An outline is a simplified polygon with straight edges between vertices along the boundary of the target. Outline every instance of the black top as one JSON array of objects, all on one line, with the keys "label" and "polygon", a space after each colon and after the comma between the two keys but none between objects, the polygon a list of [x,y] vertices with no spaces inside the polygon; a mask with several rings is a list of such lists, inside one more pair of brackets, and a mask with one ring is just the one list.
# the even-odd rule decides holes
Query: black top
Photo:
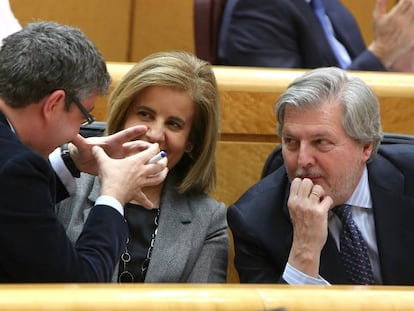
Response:
[{"label": "black top", "polygon": [[[149,210],[139,205],[128,203],[125,207],[125,218],[128,224],[129,230],[129,242],[127,245],[127,250],[131,257],[131,261],[125,263],[122,259],[122,255],[119,265],[119,277],[124,271],[128,271],[133,275],[133,281],[129,275],[126,275],[119,280],[122,282],[144,282],[146,271],[142,272],[143,265],[148,253],[153,235],[157,227],[155,223],[155,219],[158,213],[157,209]],[[148,267],[149,261],[146,261],[146,268]]]}]

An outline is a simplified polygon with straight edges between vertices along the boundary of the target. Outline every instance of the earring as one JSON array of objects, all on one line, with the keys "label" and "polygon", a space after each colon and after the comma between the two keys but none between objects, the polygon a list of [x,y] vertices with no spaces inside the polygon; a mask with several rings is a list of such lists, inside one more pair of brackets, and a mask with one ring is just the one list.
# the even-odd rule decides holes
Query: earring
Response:
[{"label": "earring", "polygon": [[193,145],[190,143],[188,143],[184,151],[185,151],[185,152],[191,160],[192,159],[193,159],[192,153],[191,153],[193,149]]},{"label": "earring", "polygon": [[184,151],[187,153],[191,153],[193,149],[193,145],[190,143],[188,143]]}]

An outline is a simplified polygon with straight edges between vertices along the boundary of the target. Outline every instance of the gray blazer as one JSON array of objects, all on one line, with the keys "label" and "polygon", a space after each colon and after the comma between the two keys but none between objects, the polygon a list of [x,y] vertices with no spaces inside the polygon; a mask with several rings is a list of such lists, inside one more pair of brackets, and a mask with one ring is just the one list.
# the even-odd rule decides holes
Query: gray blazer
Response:
[{"label": "gray blazer", "polygon": [[[226,216],[226,208],[224,204],[218,202],[207,195],[180,195],[173,186],[175,178],[172,170],[168,176],[162,192],[160,216],[158,230],[151,259],[146,276],[145,282],[164,282],[219,283],[226,282],[228,254],[228,238]],[[90,210],[99,195],[100,184],[97,177],[82,173],[81,178],[77,179],[77,189],[74,195],[58,204],[56,208],[58,217],[65,227],[69,237],[74,243],[81,232]],[[114,274],[113,281],[117,282],[118,266]]]}]

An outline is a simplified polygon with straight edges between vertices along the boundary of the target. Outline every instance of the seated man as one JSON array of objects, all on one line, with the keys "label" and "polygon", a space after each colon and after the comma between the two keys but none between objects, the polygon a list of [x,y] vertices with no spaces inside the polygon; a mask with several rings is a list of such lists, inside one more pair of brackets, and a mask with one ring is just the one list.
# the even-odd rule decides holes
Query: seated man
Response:
[{"label": "seated man", "polygon": [[344,70],[332,67],[312,70],[293,81],[277,102],[275,111],[278,123],[278,133],[282,141],[283,165],[252,187],[233,205],[228,208],[228,222],[234,236],[235,252],[235,263],[241,282],[264,283],[315,284],[369,284],[414,285],[414,267],[411,262],[414,240],[411,221],[414,217],[414,146],[401,144],[379,146],[382,138],[379,107],[377,98],[366,84],[358,78],[348,76]]},{"label": "seated man", "polygon": [[390,12],[386,12],[387,0],[378,0],[373,14],[374,40],[366,47],[357,23],[349,10],[338,0],[269,0],[261,2],[259,6],[256,0],[228,0],[221,25],[219,47],[219,63],[224,65],[296,68],[316,68],[330,66],[335,66],[350,70],[393,71],[413,72],[414,30],[413,24],[414,14],[414,0],[401,0]]}]

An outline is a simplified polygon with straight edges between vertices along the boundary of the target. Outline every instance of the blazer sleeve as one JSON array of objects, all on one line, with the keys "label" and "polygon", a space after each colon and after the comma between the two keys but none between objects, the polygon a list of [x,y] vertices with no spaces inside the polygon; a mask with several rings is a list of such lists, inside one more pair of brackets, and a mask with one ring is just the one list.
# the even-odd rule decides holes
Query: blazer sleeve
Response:
[{"label": "blazer sleeve", "polygon": [[[228,253],[228,237],[226,217],[226,206],[222,203],[217,203],[215,210],[211,215],[210,222],[207,230],[207,234],[203,245],[201,249],[192,271],[188,279],[188,283],[225,283],[227,275]],[[201,205],[200,208],[204,208]]]},{"label": "blazer sleeve", "polygon": [[55,175],[47,161],[32,152],[20,152],[11,159],[2,168],[0,175],[0,188],[2,192],[0,199],[0,243],[3,254],[0,259],[0,281],[13,282],[94,282],[110,281],[115,264],[118,259],[127,237],[127,226],[123,217],[111,207],[102,205],[93,208],[85,225],[84,229],[75,245],[70,242],[61,223],[57,219],[54,208],[55,203],[56,183]]},{"label": "blazer sleeve", "polygon": [[235,257],[234,261],[241,283],[287,283],[282,279],[283,270],[278,268],[283,266],[285,263],[281,265],[276,262],[273,262],[272,257],[266,250],[265,246],[260,244],[260,239],[256,238],[253,230],[250,229],[250,225],[255,225],[249,223],[242,211],[237,205],[233,205],[228,208],[227,215],[228,222],[232,232],[235,250]]},{"label": "blazer sleeve", "polygon": [[379,59],[371,52],[367,49],[366,50],[353,59],[352,62],[347,69],[349,70],[368,71],[387,71],[387,70]]}]

